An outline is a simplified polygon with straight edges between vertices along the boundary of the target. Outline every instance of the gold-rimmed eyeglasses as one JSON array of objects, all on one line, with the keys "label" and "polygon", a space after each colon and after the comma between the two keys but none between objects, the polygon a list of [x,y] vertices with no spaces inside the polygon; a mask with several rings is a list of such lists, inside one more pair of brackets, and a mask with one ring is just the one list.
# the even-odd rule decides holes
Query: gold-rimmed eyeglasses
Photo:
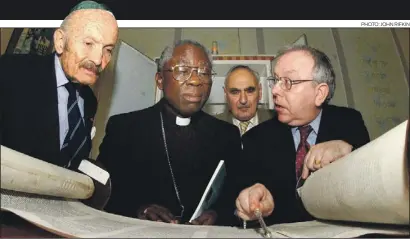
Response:
[{"label": "gold-rimmed eyeglasses", "polygon": [[305,82],[313,81],[315,80],[291,80],[291,79],[287,77],[283,77],[271,76],[266,79],[268,83],[268,86],[272,89],[278,82],[279,84],[279,85],[283,90],[287,90],[287,91],[291,89],[293,85],[298,84]]},{"label": "gold-rimmed eyeglasses", "polygon": [[211,69],[207,68],[196,67],[190,66],[176,65],[168,69],[164,69],[164,71],[167,71],[172,73],[174,79],[180,82],[184,82],[189,79],[192,75],[192,71],[196,71],[199,78],[202,82],[203,83],[208,84],[212,82],[212,78],[215,74]]}]

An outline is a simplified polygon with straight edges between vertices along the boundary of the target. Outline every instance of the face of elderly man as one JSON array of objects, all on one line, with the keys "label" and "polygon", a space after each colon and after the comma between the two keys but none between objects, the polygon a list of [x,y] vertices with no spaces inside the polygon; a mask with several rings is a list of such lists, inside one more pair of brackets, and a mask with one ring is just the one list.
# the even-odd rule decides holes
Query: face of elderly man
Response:
[{"label": "face of elderly man", "polygon": [[256,115],[258,102],[261,98],[262,94],[260,85],[257,79],[253,73],[249,69],[245,68],[237,68],[231,72],[227,79],[224,89],[225,96],[230,110],[233,116],[240,121],[248,121]]},{"label": "face of elderly man", "polygon": [[105,68],[111,59],[112,52],[117,40],[118,34],[118,28],[116,20],[110,12],[99,9],[82,9],[74,12],[68,17],[66,25],[55,32],[54,37],[54,42],[56,51],[59,56],[63,69],[67,77],[74,81],[84,85],[91,85],[95,83],[99,75]]},{"label": "face of elderly man", "polygon": [[165,97],[172,106],[184,117],[188,117],[202,109],[209,97],[212,84],[211,65],[206,52],[199,47],[188,43],[175,47],[172,57],[169,61],[165,63],[164,68],[161,72],[156,74],[156,79],[159,89],[163,90]]},{"label": "face of elderly man", "polygon": [[[320,107],[325,100],[329,92],[329,88],[327,84],[314,81],[313,77],[315,63],[313,58],[308,52],[301,50],[295,50],[282,55],[274,66],[273,75],[276,79],[280,79],[272,88],[273,99],[275,104],[275,109],[277,113],[279,121],[287,124],[291,126],[297,126],[304,125],[311,122],[317,115],[320,110]],[[289,83],[291,87],[289,88]]]}]

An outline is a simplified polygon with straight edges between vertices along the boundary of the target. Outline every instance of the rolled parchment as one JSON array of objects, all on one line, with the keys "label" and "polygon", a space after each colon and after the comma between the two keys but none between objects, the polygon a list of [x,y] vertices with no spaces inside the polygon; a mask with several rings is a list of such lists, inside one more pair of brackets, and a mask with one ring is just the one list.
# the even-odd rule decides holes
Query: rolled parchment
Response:
[{"label": "rolled parchment", "polygon": [[16,151],[2,145],[1,146],[1,188],[11,190],[42,195],[46,195],[72,199],[87,199],[91,197],[95,189],[92,179],[86,175],[75,172],[49,163]]}]

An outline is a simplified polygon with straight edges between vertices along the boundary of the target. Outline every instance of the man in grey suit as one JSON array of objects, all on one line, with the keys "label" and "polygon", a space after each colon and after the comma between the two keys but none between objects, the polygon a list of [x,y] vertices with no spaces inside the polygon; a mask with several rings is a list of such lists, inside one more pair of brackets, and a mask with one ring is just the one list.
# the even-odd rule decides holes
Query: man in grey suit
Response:
[{"label": "man in grey suit", "polygon": [[242,135],[260,123],[273,117],[273,111],[266,109],[258,108],[258,102],[260,101],[262,94],[261,84],[259,82],[259,78],[258,73],[253,70],[248,66],[244,65],[236,65],[230,69],[226,75],[225,82],[224,92],[228,108],[225,112],[215,115],[215,117],[233,124],[238,127]]}]

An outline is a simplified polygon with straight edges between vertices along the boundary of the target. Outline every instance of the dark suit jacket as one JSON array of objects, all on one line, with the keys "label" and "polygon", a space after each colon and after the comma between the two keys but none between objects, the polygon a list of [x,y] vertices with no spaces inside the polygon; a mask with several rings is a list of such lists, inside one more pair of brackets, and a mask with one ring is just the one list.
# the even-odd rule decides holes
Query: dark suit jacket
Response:
[{"label": "dark suit jacket", "polygon": [[[111,197],[105,209],[109,212],[131,217],[137,217],[137,211],[141,206],[149,204],[157,204],[167,207],[172,211],[172,207],[177,208],[177,203],[166,155],[162,136],[160,114],[162,106],[161,102],[142,110],[111,116],[106,127],[106,134],[100,147],[100,153],[96,161],[102,161],[110,174],[112,182],[112,192]],[[182,182],[199,181],[198,177],[205,178],[200,185],[194,185],[188,190],[181,189],[182,201],[184,201],[184,194],[202,194],[216,167],[220,160],[225,160],[228,176],[231,170],[231,162],[237,160],[240,156],[241,148],[239,130],[235,126],[219,120],[201,111],[194,115],[197,119],[196,133],[201,139],[201,148],[197,155],[187,167],[193,167],[190,178],[179,178],[177,185]],[[223,211],[223,206],[213,206],[217,210],[221,220],[226,213],[220,212],[219,207]],[[196,205],[200,202],[200,197],[190,204]],[[191,216],[193,211],[186,209],[185,214]],[[227,180],[224,187],[229,188]],[[175,174],[176,179],[179,175]]]},{"label": "dark suit jacket", "polygon": [[[29,55],[4,55],[0,57],[0,141],[2,145],[37,158],[54,164],[59,165],[60,150],[59,141],[59,128],[57,87],[54,63],[54,55],[45,56]],[[87,131],[91,132],[93,118],[97,108],[97,101],[90,87],[83,87],[81,95],[84,100],[84,117],[86,124]]]},{"label": "dark suit jacket", "polygon": [[[296,179],[295,168],[296,152],[290,125],[282,124],[276,117],[271,120],[265,122],[253,128],[242,137],[243,143],[243,154],[241,160],[240,183],[239,181],[237,191],[258,182],[263,184],[271,191],[275,204],[275,208],[271,216],[267,218],[267,223],[271,224],[276,223],[282,223],[308,220],[312,220],[311,216],[305,211],[296,193]],[[316,144],[332,140],[342,140],[352,145],[354,150],[362,146],[370,141],[368,132],[361,115],[358,111],[349,108],[326,105],[323,108]],[[248,165],[253,165],[252,169]]]}]

